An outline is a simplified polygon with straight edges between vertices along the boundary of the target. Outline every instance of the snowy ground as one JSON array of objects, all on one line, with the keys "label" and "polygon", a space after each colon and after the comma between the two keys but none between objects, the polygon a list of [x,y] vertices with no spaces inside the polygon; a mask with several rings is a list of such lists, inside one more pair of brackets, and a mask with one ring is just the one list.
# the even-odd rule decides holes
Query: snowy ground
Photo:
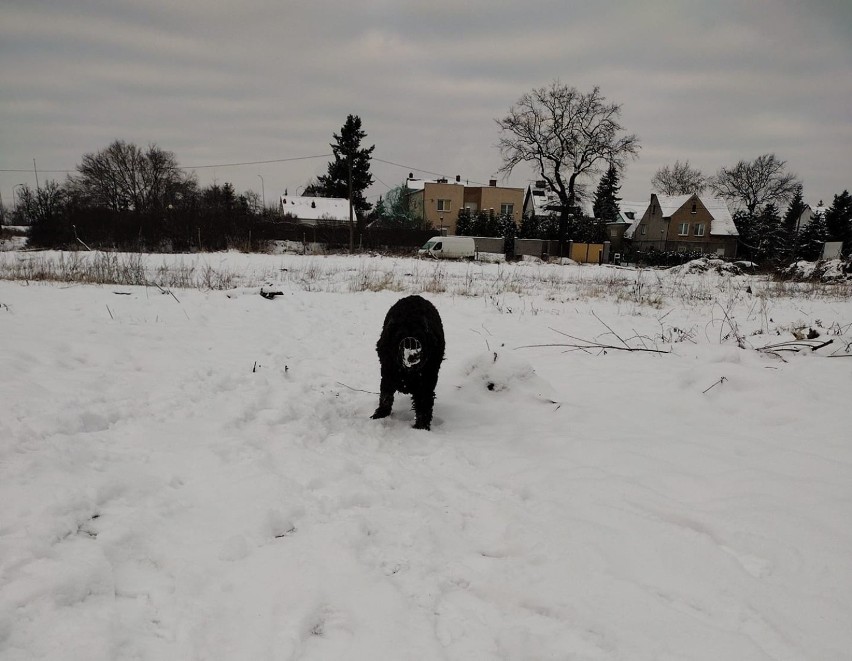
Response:
[{"label": "snowy ground", "polygon": [[[841,660],[852,651],[852,359],[844,357],[852,340],[852,299],[824,296],[765,297],[770,285],[751,278],[574,266],[441,264],[403,259],[228,255],[197,258],[150,257],[155,269],[171,260],[214,259],[218,275],[237,272],[231,291],[0,281],[0,659],[406,659]],[[379,369],[374,349],[384,314],[393,301],[413,290],[433,300],[443,317],[447,342],[431,433],[413,430],[408,398],[399,394],[392,418],[373,422]],[[834,343],[814,351],[772,354],[756,350],[813,330]],[[561,333],[600,344],[667,351],[575,350],[539,344],[583,344]],[[256,294],[269,277],[284,293],[271,301]],[[34,253],[7,253],[7,259],[29,261]]]}]

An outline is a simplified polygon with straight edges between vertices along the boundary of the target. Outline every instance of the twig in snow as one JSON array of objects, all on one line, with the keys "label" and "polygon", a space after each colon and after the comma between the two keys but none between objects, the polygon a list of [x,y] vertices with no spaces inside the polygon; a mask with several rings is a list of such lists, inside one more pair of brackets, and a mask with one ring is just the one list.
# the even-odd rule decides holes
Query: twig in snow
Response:
[{"label": "twig in snow", "polygon": [[106,307],[110,316],[113,321],[114,319],[114,318],[113,314],[110,309],[108,305],[106,305]]},{"label": "twig in snow", "polygon": [[171,295],[180,305],[180,302],[171,290],[167,290],[162,287],[158,284],[157,283],[153,283],[160,291],[163,294]]},{"label": "twig in snow", "polygon": [[562,347],[581,350],[598,349],[605,350],[609,349],[614,350],[619,350],[631,352],[643,352],[663,354],[670,353],[670,351],[664,350],[636,347],[610,345],[594,342],[566,334],[551,328],[551,330],[579,342],[583,342],[584,344],[551,343],[519,346],[514,349],[546,347]]},{"label": "twig in snow", "polygon": [[592,316],[599,321],[602,325],[608,329],[610,333],[620,341],[627,349],[631,349],[627,343],[608,325],[599,318],[594,311],[591,312]]},{"label": "twig in snow", "polygon": [[709,387],[705,390],[704,390],[702,394],[704,394],[717,385],[721,384],[728,380],[723,375],[718,381],[714,383]]},{"label": "twig in snow", "polygon": [[345,384],[341,382],[335,382],[336,384],[347,388],[354,391],[367,393],[370,394],[377,395],[380,393],[354,388]]},{"label": "twig in snow", "polygon": [[804,340],[793,340],[765,346],[757,349],[758,351],[770,353],[774,353],[782,351],[798,352],[805,349],[811,349],[811,351],[815,351],[828,345],[833,343],[833,338],[823,342],[810,341]]},{"label": "twig in snow", "polygon": [[483,334],[478,331],[474,329],[469,329],[473,332],[478,334],[482,337],[486,344],[487,349],[490,353],[491,350],[490,347],[488,340]]}]

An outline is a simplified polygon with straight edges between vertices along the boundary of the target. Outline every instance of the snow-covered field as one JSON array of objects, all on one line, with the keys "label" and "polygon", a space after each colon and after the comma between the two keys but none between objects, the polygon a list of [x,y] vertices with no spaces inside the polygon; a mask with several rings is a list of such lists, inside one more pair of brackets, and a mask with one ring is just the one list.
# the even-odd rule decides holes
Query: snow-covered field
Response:
[{"label": "snow-covered field", "polygon": [[[120,659],[383,659],[766,660],[849,660],[852,628],[852,309],[848,289],[784,289],[755,277],[537,264],[445,264],[410,259],[228,255],[139,257],[137,278],[160,286],[0,281],[0,659]],[[431,433],[413,430],[408,396],[398,395],[392,418],[369,420],[377,402],[378,364],[374,348],[385,312],[399,297],[416,291],[432,300],[443,317],[447,341]],[[13,251],[1,254],[0,269],[27,268],[28,261],[97,258]],[[758,351],[811,334],[801,351]],[[257,294],[267,279],[284,293],[270,301]]]}]

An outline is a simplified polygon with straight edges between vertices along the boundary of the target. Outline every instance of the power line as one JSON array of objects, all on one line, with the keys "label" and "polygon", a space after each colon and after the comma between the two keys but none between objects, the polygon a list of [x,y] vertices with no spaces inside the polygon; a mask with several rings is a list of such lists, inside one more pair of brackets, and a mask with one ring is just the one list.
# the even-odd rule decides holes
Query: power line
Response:
[{"label": "power line", "polygon": [[297,157],[246,162],[201,165],[183,166],[180,169],[197,169],[223,167],[233,167],[251,165],[278,163],[297,161],[321,158],[326,158],[331,156],[334,154],[320,154],[322,155],[317,155]]},{"label": "power line", "polygon": [[[181,166],[177,169],[188,170],[223,167],[233,167],[264,164],[280,163],[329,157],[334,154],[323,154],[317,155],[286,158],[243,162]],[[58,169],[47,169],[39,168],[39,172],[50,173],[73,173],[78,170]],[[10,169],[0,168],[0,172],[19,173],[29,173],[33,172],[33,168],[23,169]]]}]

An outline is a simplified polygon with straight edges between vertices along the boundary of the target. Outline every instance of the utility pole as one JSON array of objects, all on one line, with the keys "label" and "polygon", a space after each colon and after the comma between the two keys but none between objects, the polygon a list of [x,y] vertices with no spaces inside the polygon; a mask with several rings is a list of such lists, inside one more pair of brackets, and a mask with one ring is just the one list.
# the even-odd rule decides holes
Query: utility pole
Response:
[{"label": "utility pole", "polygon": [[352,173],[352,156],[351,152],[348,156],[348,187],[350,228],[349,237],[349,252],[352,253],[354,248],[354,217],[353,202],[352,198],[353,194]]},{"label": "utility pole", "polygon": [[34,169],[37,192],[39,189],[38,173],[37,171],[36,160],[37,159],[33,158]]},{"label": "utility pole", "polygon": [[266,210],[265,209],[265,187],[264,180],[261,174],[256,175],[260,178],[262,186],[262,209]]}]

